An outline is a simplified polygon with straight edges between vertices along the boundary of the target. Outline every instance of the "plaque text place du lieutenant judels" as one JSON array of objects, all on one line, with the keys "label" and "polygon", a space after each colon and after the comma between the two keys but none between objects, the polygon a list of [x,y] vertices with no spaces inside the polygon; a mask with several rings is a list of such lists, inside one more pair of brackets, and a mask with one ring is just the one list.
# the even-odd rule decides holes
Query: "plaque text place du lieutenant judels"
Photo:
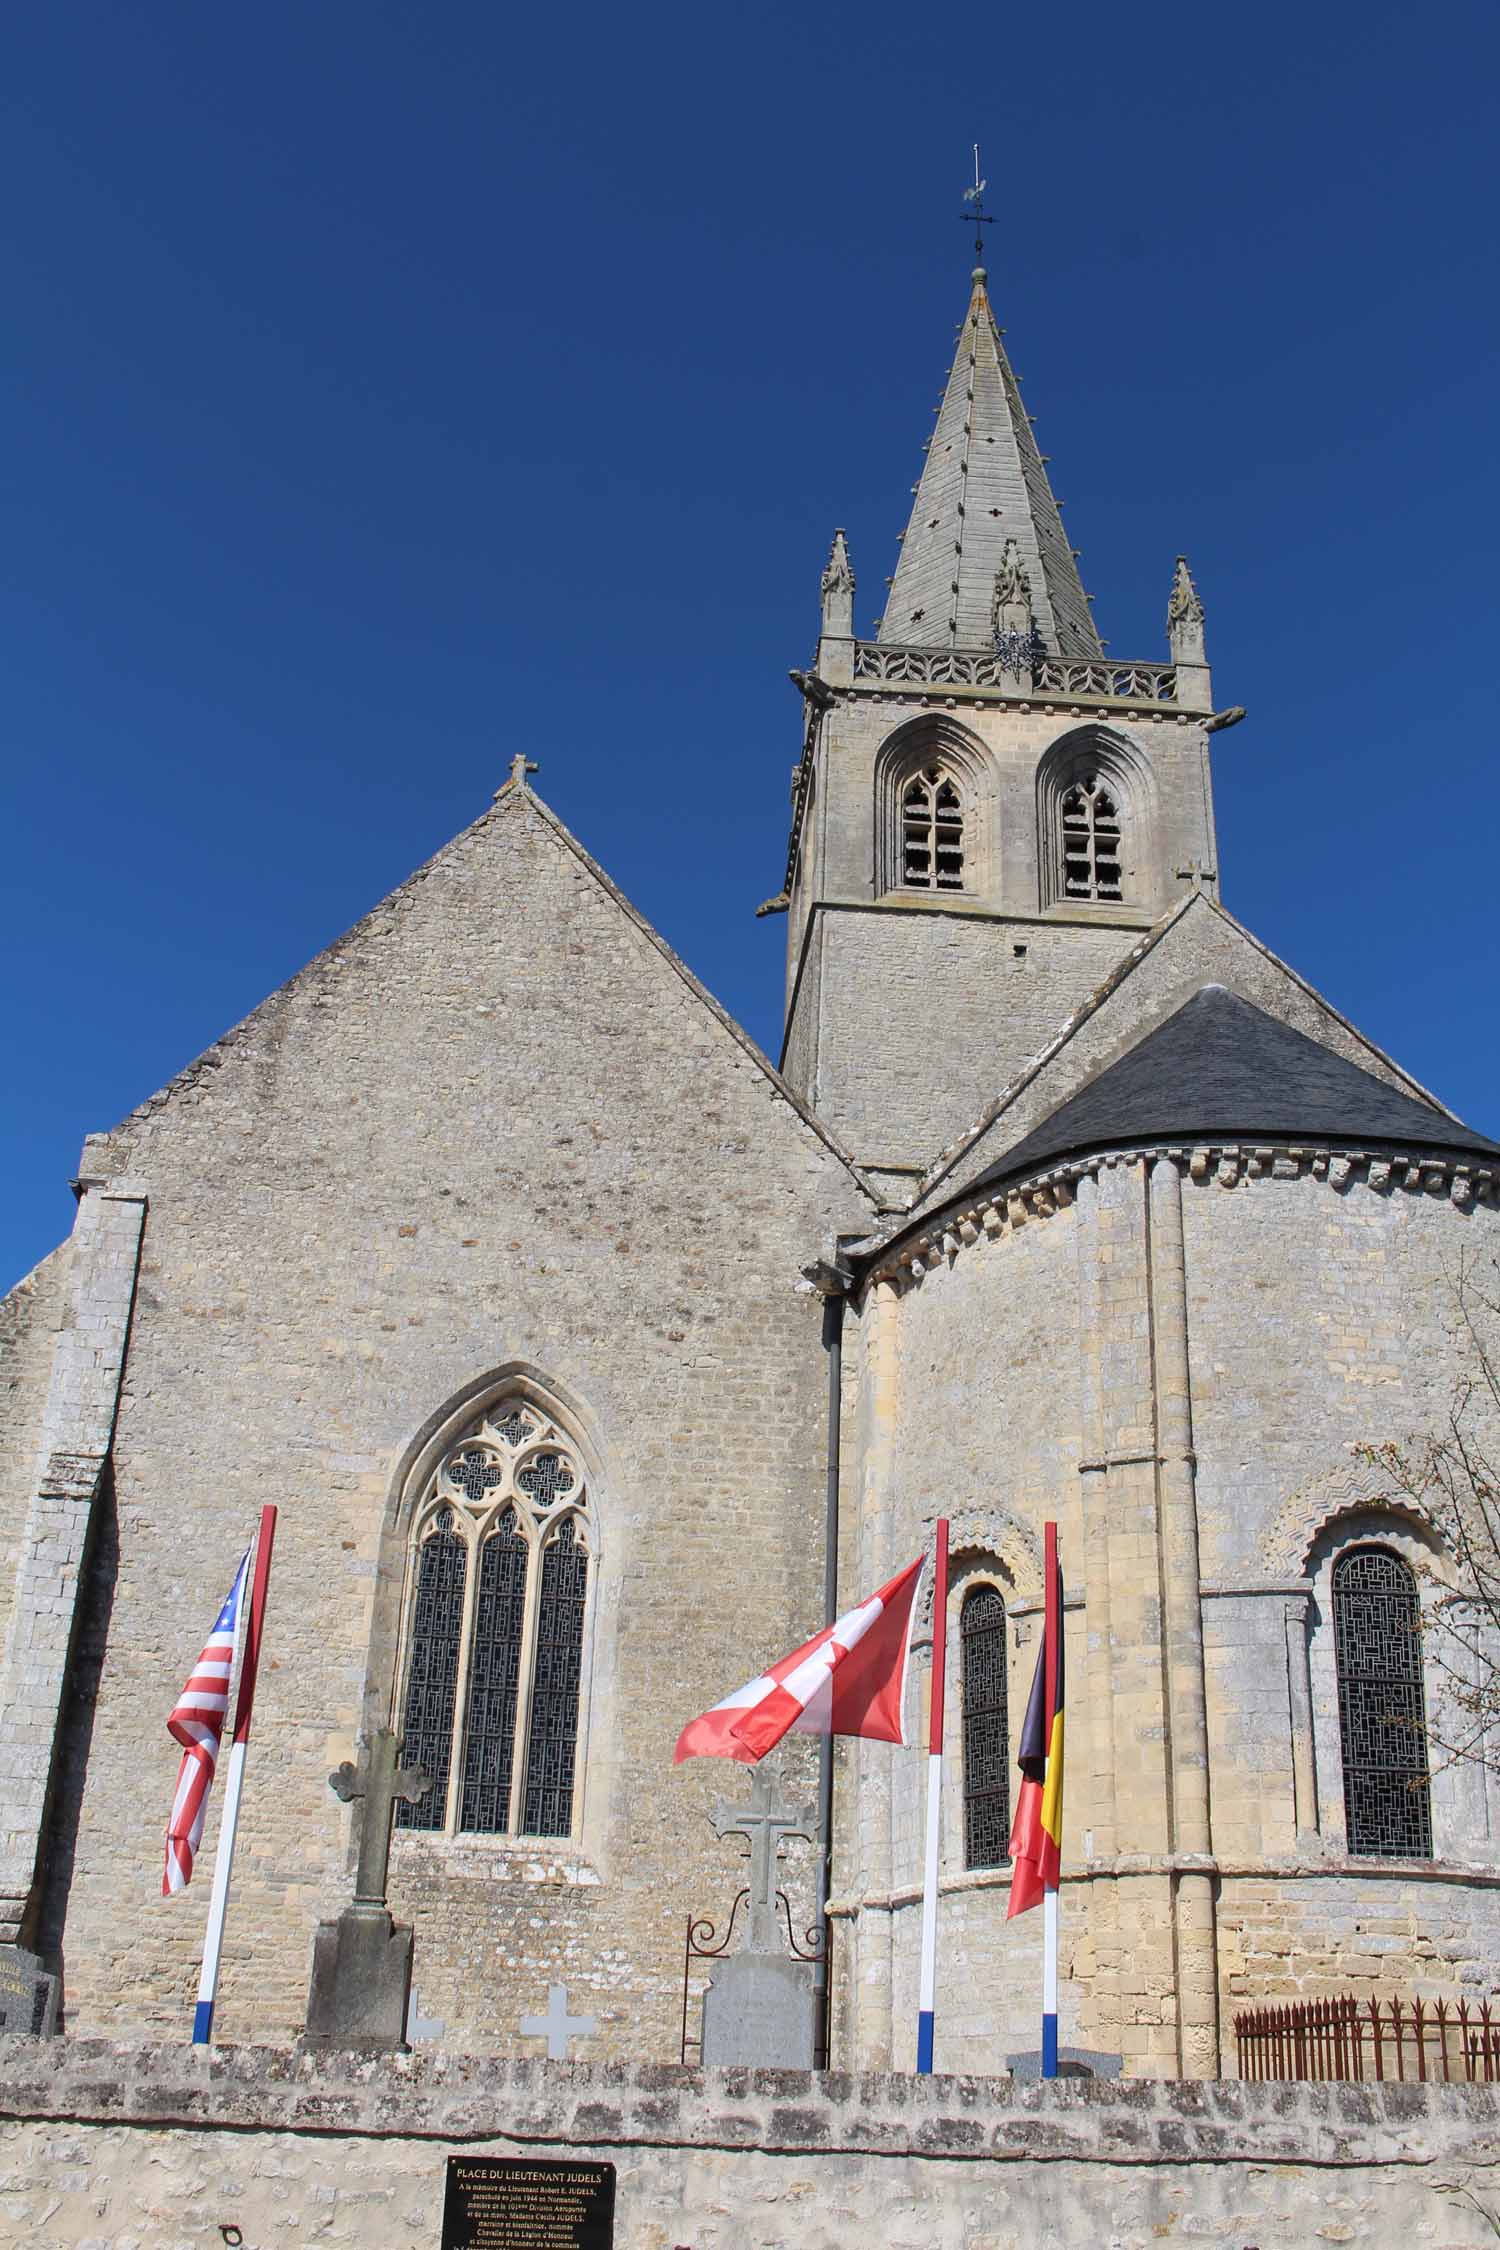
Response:
[{"label": "plaque text place du lieutenant judels", "polygon": [[448,2158],[441,2250],[614,2250],[615,2167],[608,2163],[457,2156]]}]

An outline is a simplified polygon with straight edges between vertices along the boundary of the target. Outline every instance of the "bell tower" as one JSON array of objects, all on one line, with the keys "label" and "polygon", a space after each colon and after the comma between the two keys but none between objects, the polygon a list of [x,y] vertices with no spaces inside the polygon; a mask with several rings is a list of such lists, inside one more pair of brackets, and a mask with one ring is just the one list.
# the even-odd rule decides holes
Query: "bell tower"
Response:
[{"label": "bell tower", "polygon": [[979,265],[880,622],[872,640],[856,636],[854,572],[843,530],[836,532],[821,583],[821,629],[813,668],[792,674],[805,702],[784,898],[789,918],[784,1073],[898,1204],[943,1148],[962,1133],[1191,884],[1218,890],[1208,746],[1214,722],[1201,604],[1185,561],[1178,559],[1168,610],[1170,661],[1123,662],[1106,655]]}]

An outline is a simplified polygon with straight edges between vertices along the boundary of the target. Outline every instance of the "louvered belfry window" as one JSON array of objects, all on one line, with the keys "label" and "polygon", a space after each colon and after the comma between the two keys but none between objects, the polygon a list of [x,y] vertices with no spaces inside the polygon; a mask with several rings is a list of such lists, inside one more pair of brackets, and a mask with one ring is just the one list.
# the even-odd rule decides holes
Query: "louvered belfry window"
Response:
[{"label": "louvered belfry window", "polygon": [[1006,1614],[1003,1594],[997,1586],[981,1583],[966,1593],[960,1615],[965,1867],[972,1869],[998,1867],[1008,1861],[1010,1821]]},{"label": "louvered belfry window", "polygon": [[902,791],[901,880],[904,888],[949,891],[964,890],[964,820],[962,800],[954,780],[936,764],[912,776]]},{"label": "louvered belfry window", "polygon": [[1063,896],[1071,901],[1119,901],[1122,897],[1121,820],[1117,798],[1097,775],[1084,775],[1065,791],[1061,806],[1061,832],[1063,859]]},{"label": "louvered belfry window", "polygon": [[1433,1856],[1419,1599],[1415,1577],[1406,1562],[1386,1548],[1357,1548],[1337,1561],[1333,1575],[1333,1615],[1348,1848],[1351,1854],[1407,1858]]},{"label": "louvered belfry window", "polygon": [[398,1826],[441,1832],[567,1837],[573,1831],[591,1535],[586,1479],[575,1449],[558,1425],[528,1400],[511,1399],[488,1409],[446,1453],[416,1511],[404,1656],[403,1738],[406,1757],[431,1775],[433,1787],[419,1804],[398,1806]]}]

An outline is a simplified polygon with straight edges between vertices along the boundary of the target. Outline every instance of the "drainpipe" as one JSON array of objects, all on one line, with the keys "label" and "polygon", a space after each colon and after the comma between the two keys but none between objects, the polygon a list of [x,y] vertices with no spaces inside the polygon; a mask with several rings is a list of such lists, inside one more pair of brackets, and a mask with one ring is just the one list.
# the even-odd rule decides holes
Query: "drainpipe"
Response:
[{"label": "drainpipe", "polygon": [[[840,1434],[842,1395],[842,1345],[848,1273],[821,1260],[808,1274],[823,1296],[822,1340],[828,1367],[825,1494],[824,1624],[831,1625],[838,1616],[838,1569],[840,1498]],[[820,1950],[814,1969],[815,2022],[820,2036],[825,2068],[831,2066],[831,1989],[829,1979],[829,1929],[825,1912],[832,1885],[834,1741],[831,1733],[820,1738],[818,1786],[818,1845],[815,1928],[819,1931]]]}]

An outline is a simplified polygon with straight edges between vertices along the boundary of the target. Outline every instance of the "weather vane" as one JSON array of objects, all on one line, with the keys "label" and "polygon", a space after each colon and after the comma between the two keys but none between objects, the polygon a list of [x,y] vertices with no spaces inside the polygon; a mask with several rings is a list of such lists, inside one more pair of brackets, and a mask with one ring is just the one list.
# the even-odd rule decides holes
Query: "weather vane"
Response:
[{"label": "weather vane", "polygon": [[975,241],[976,263],[983,265],[984,242],[982,231],[984,225],[993,223],[993,218],[982,210],[982,197],[988,182],[981,177],[979,143],[973,145],[974,163],[974,185],[964,190],[964,201],[972,208],[963,215],[966,221],[972,220],[976,228]]}]

